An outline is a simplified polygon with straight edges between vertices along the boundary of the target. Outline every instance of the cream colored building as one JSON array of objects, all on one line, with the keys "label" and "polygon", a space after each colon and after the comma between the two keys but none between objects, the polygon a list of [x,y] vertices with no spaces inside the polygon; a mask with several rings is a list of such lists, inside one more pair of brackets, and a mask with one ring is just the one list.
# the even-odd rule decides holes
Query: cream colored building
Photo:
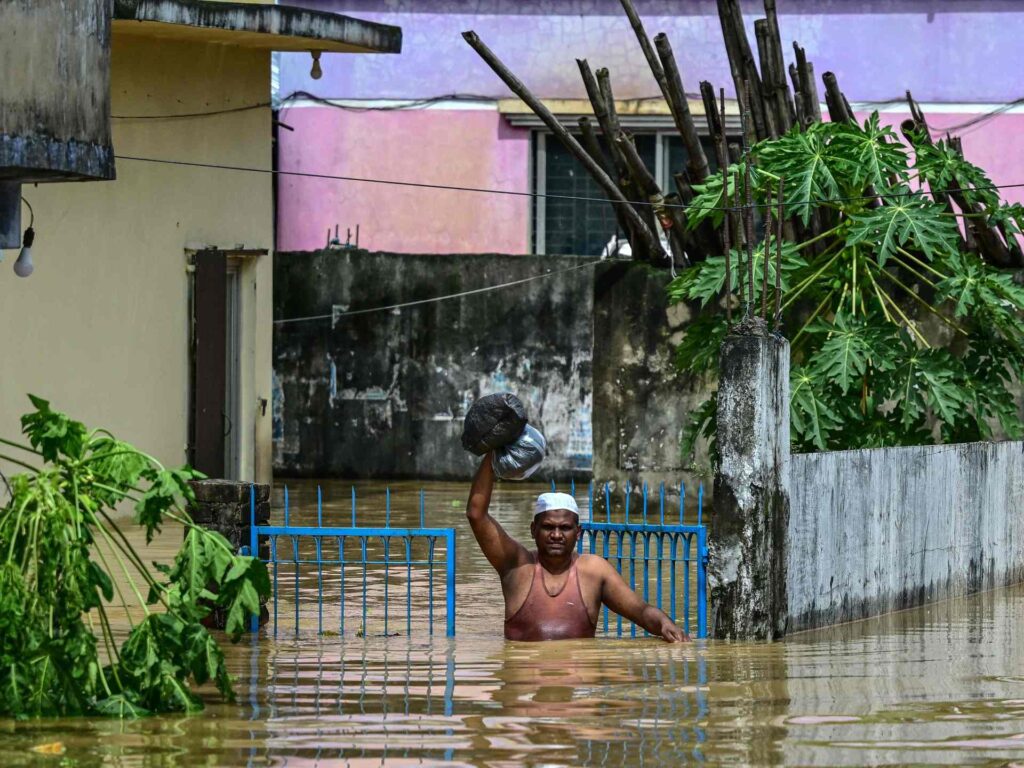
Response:
[{"label": "cream colored building", "polygon": [[5,251],[0,267],[0,322],[3,326],[3,375],[0,381],[0,436],[16,437],[29,392],[47,398],[59,409],[94,426],[105,427],[167,463],[180,465],[189,459],[194,279],[190,264],[198,250],[215,248],[227,252],[226,342],[225,476],[268,481],[271,473],[271,387],[273,215],[273,177],[269,174],[152,162],[156,160],[270,169],[273,161],[270,64],[272,50],[314,50],[356,53],[399,52],[401,30],[334,15],[269,5],[161,0],[115,0],[111,52],[111,96],[117,177],[115,181],[24,185],[21,192],[35,213],[34,274],[21,280],[10,270],[17,251]]}]

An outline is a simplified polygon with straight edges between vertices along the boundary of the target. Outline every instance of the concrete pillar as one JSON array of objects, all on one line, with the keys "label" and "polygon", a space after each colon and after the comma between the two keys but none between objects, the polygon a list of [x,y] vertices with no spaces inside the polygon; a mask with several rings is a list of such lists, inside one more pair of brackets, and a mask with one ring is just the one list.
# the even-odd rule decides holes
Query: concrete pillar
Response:
[{"label": "concrete pillar", "polygon": [[[251,483],[217,479],[207,479],[190,482],[196,501],[188,507],[188,511],[194,522],[225,537],[236,550],[250,545],[251,527],[250,493]],[[256,523],[260,526],[269,522],[270,512],[269,492],[271,487],[267,484],[255,484],[256,494]],[[203,623],[212,628],[224,629],[227,616],[219,609],[209,615]],[[269,560],[269,542],[266,536],[259,539],[259,555],[261,559]],[[266,619],[266,608],[261,614],[261,625]]]},{"label": "concrete pillar", "polygon": [[786,587],[786,554],[789,507],[789,344],[784,338],[770,332],[762,319],[752,318],[735,329],[723,342],[720,359],[717,422],[717,443],[721,462],[714,482],[714,514],[711,522],[709,570],[711,637],[747,640],[781,638],[785,633],[788,609]]}]

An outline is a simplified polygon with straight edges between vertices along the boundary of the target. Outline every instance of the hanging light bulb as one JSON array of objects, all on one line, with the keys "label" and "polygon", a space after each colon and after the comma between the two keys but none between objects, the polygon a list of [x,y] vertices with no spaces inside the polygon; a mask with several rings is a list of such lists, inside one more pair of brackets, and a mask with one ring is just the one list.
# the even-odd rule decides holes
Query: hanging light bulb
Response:
[{"label": "hanging light bulb", "polygon": [[32,247],[34,239],[34,230],[31,226],[24,232],[23,246],[15,263],[13,268],[16,275],[20,277],[27,277],[31,275],[34,270],[34,264],[32,260]]},{"label": "hanging light bulb", "polygon": [[15,274],[20,277],[28,277],[34,272],[34,264],[32,260],[32,249],[34,241],[34,212],[28,201],[22,198],[30,212],[30,223],[23,236],[23,244],[18,257],[13,267]]},{"label": "hanging light bulb", "polygon": [[309,76],[315,80],[319,80],[323,74],[320,62],[321,51],[310,51],[313,61]]}]

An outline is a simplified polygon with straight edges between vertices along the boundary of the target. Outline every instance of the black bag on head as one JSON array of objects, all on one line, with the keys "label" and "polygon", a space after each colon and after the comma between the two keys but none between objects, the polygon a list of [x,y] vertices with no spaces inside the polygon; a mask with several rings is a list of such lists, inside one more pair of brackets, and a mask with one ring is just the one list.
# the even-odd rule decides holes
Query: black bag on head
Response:
[{"label": "black bag on head", "polygon": [[522,433],[527,423],[526,413],[522,402],[512,393],[498,393],[485,396],[475,401],[466,414],[461,442],[464,449],[478,456],[485,454],[489,451],[506,445],[516,440]]}]

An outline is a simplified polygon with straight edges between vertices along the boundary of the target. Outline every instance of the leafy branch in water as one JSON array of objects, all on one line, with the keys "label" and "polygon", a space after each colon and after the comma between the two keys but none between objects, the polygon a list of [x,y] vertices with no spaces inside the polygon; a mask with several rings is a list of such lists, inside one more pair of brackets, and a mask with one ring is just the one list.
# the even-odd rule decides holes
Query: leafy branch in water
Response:
[{"label": "leafy branch in water", "polygon": [[[0,716],[28,717],[96,714],[129,717],[161,712],[200,710],[203,704],[193,688],[212,681],[222,696],[231,701],[234,695],[221,647],[201,621],[217,606],[226,609],[228,635],[236,641],[271,589],[265,566],[256,558],[237,555],[223,536],[194,525],[184,508],[193,498],[188,481],[201,475],[187,468],[167,469],[154,459],[102,430],[93,431],[50,407],[49,402],[30,395],[34,410],[20,419],[27,444],[2,439],[3,459],[29,470],[10,478],[10,500],[0,511]],[[185,526],[184,542],[172,566],[148,566],[113,518],[116,506],[133,502],[136,522],[145,529],[147,544],[165,523]],[[122,611],[132,627],[121,645],[112,628],[111,611]]]},{"label": "leafy branch in water", "polygon": [[[864,123],[815,123],[753,146],[755,201],[764,204],[784,177],[784,209],[796,242],[785,242],[782,257],[783,331],[792,343],[791,398],[792,439],[797,450],[822,450],[991,439],[997,430],[1014,439],[1024,434],[1010,385],[1024,374],[1024,291],[1011,272],[994,267],[972,241],[973,222],[984,222],[988,232],[999,232],[1004,249],[1019,256],[1017,236],[1024,227],[1024,207],[1004,204],[983,170],[965,160],[952,142],[929,142],[911,133],[909,147],[874,114]],[[727,330],[721,298],[726,279],[724,258],[716,255],[684,271],[669,286],[670,300],[698,302],[707,309],[689,328],[676,354],[679,367],[692,373],[716,372],[718,347]],[[720,177],[695,187],[691,227],[727,204]],[[698,437],[714,438],[713,397],[697,410],[683,441],[688,453]],[[774,305],[774,275],[769,267],[769,307]],[[758,248],[753,264],[760,275],[764,257]],[[735,269],[742,255],[737,249],[730,260]],[[758,305],[762,280],[753,281]]]}]

